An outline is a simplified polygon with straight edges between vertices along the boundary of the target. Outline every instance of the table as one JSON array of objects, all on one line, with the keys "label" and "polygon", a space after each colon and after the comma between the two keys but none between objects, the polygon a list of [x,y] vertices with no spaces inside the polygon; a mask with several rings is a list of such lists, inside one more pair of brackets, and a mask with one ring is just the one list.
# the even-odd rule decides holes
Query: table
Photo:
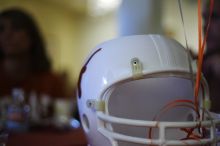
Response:
[{"label": "table", "polygon": [[66,131],[57,131],[51,130],[35,131],[22,133],[14,134],[10,134],[8,138],[8,140],[6,146],[87,146],[87,142],[84,134],[82,128],[77,128],[79,129],[75,129]]}]

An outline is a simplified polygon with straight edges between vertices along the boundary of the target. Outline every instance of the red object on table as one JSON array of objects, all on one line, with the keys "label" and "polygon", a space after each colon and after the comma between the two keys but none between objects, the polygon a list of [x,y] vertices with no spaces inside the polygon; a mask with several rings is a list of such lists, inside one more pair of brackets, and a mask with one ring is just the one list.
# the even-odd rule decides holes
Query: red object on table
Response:
[{"label": "red object on table", "polygon": [[68,131],[54,131],[48,130],[29,132],[25,133],[11,134],[9,135],[8,140],[6,144],[6,146],[87,146],[87,142],[84,134],[82,129],[78,128],[80,129],[75,129]]}]

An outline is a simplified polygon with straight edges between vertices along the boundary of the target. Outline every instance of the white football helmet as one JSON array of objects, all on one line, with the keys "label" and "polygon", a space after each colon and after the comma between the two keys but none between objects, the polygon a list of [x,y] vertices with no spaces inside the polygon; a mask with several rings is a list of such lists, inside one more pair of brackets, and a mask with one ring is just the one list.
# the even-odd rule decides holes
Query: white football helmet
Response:
[{"label": "white football helmet", "polygon": [[208,144],[214,146],[219,139],[216,133],[216,125],[219,124],[219,120],[215,120],[207,109],[209,100],[207,84],[203,78],[201,88],[202,90],[199,95],[200,100],[198,109],[194,104],[194,80],[196,71],[193,67],[191,58],[185,49],[177,42],[169,38],[158,35],[137,35],[132,36],[123,37],[102,43],[95,48],[86,61],[80,73],[78,84],[78,105],[81,121],[90,146],[149,146],[154,145],[165,146],[170,145],[174,146],[193,145],[199,146]]}]

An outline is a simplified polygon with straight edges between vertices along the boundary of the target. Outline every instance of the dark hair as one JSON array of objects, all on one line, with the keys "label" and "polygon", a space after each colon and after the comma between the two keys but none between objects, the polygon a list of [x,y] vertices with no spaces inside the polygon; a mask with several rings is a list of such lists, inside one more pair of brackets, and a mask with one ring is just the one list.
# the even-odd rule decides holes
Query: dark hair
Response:
[{"label": "dark hair", "polygon": [[[47,55],[46,51],[45,44],[38,28],[35,21],[32,19],[31,15],[27,14],[25,11],[15,8],[13,9],[8,9],[0,13],[0,22],[4,20],[5,19],[9,19],[14,27],[25,30],[29,34],[31,42],[31,65],[32,71],[36,72],[49,71],[51,68],[51,63]],[[2,50],[1,45],[0,47],[0,60],[4,59],[4,53]]]}]

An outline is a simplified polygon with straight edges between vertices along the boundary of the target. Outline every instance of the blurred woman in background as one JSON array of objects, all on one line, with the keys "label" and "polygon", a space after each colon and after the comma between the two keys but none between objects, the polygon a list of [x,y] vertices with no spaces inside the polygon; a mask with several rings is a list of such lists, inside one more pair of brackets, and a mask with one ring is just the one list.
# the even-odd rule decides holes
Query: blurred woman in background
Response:
[{"label": "blurred woman in background", "polygon": [[52,70],[51,63],[47,55],[44,41],[39,31],[35,21],[33,20],[31,16],[24,11],[19,9],[8,9],[1,12],[0,15],[0,96],[10,95],[13,88],[19,88],[23,90],[27,95],[31,92],[35,92],[39,95],[44,94],[48,95],[51,97],[66,97],[65,83],[62,77],[55,74]]}]

